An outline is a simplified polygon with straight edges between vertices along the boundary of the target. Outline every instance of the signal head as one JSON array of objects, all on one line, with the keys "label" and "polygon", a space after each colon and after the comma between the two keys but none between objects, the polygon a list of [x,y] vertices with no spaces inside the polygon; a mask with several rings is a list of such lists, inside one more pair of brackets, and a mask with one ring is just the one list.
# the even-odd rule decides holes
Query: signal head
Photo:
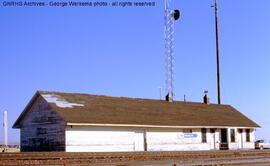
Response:
[{"label": "signal head", "polygon": [[178,10],[174,10],[172,14],[173,17],[175,21],[179,19],[180,17],[180,11]]}]

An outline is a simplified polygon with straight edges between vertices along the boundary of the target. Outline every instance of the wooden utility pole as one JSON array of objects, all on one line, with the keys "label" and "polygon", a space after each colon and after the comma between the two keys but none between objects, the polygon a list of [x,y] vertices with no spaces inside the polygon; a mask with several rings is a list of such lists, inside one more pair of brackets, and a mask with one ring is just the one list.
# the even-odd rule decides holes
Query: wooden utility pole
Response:
[{"label": "wooden utility pole", "polygon": [[217,83],[218,99],[218,104],[221,104],[221,100],[220,87],[220,70],[219,55],[219,43],[218,28],[218,7],[217,0],[215,0],[215,6],[214,4],[215,12],[215,21],[216,37],[216,58],[217,62],[216,60],[217,64]]}]

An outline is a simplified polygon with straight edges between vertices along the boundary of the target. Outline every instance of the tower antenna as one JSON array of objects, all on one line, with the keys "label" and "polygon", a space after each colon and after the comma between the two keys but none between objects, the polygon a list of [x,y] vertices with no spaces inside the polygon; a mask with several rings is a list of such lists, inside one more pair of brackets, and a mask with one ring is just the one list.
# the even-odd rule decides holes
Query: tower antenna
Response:
[{"label": "tower antenna", "polygon": [[179,19],[180,15],[180,14],[179,10],[173,10],[170,8],[171,0],[165,0],[165,44],[166,53],[165,51],[166,57],[166,88],[168,95],[167,93],[166,99],[171,102],[173,101],[174,97],[174,53],[173,48],[174,50],[174,22]]}]

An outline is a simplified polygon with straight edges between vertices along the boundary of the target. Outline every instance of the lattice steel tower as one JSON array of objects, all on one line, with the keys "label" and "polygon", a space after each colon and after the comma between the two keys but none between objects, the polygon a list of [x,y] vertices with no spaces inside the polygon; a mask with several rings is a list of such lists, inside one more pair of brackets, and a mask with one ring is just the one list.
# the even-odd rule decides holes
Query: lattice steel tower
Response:
[{"label": "lattice steel tower", "polygon": [[179,10],[173,10],[170,8],[171,0],[165,0],[165,36],[166,62],[166,87],[167,93],[166,100],[171,101],[173,101],[175,93],[174,95],[174,22],[179,19],[180,15],[180,14]]}]

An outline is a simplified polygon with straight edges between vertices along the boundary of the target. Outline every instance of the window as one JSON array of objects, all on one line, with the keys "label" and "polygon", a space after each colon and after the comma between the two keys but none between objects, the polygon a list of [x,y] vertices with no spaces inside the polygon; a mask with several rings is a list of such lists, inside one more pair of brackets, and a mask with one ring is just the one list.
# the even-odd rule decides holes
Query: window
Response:
[{"label": "window", "polygon": [[230,129],[230,134],[231,142],[235,142],[235,129]]},{"label": "window", "polygon": [[212,128],[211,130],[210,128],[210,133],[215,133],[215,130],[217,129]]},{"label": "window", "polygon": [[183,129],[183,133],[192,133],[192,129]]},{"label": "window", "polygon": [[238,132],[241,133],[244,131],[242,129],[238,129]]},{"label": "window", "polygon": [[250,129],[246,129],[246,142],[250,142]]},{"label": "window", "polygon": [[36,133],[38,135],[48,134],[47,133],[47,129],[45,128],[37,128]]},{"label": "window", "polygon": [[202,137],[202,142],[205,143],[207,142],[206,131],[206,129],[204,128],[201,129]]}]

